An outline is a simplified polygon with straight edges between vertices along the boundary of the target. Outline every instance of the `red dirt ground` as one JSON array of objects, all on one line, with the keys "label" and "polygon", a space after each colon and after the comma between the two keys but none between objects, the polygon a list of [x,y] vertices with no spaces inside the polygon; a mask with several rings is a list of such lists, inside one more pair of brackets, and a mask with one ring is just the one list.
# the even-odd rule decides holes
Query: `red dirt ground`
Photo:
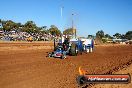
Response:
[{"label": "red dirt ground", "polygon": [[[105,73],[115,68],[132,60],[132,46],[130,45],[118,45],[96,46],[93,53],[85,54],[77,56],[68,56],[68,58],[63,60],[56,58],[48,58],[46,57],[47,53],[45,52],[52,51],[48,49],[50,48],[45,49],[45,48],[34,49],[33,50],[34,46],[48,46],[48,45],[52,46],[52,44],[48,43],[46,45],[41,44],[33,45],[37,43],[33,43],[28,43],[24,45],[20,43],[18,44],[11,44],[13,43],[3,44],[4,43],[0,44],[0,88],[77,88],[78,86],[76,82],[76,78],[79,74],[78,70],[79,66],[81,66],[90,74],[94,73],[95,74],[99,73],[97,74]],[[20,46],[23,45],[24,49],[19,49]],[[8,49],[2,47],[7,47],[5,46],[11,47],[13,47]],[[30,45],[30,49],[26,48],[26,47]]]}]

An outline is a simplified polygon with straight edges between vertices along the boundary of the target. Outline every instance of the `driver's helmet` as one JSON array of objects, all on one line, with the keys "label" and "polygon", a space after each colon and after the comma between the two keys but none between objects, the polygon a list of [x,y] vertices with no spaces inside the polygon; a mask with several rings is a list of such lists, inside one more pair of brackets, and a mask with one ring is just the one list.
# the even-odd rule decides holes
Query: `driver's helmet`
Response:
[{"label": "driver's helmet", "polygon": [[60,46],[59,49],[60,50],[62,50]]},{"label": "driver's helmet", "polygon": [[64,47],[60,46],[59,45],[58,50],[62,50],[63,48]]}]

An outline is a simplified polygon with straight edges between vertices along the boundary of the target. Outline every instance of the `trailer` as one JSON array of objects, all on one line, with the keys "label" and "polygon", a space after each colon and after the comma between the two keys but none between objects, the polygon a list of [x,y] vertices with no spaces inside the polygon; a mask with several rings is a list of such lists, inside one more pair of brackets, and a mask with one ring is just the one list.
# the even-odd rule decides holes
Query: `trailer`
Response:
[{"label": "trailer", "polygon": [[84,52],[89,53],[93,52],[94,44],[94,43],[93,39],[72,39],[70,40],[71,46],[70,48],[71,52],[71,53],[69,54],[74,55],[82,54]]},{"label": "trailer", "polygon": [[83,40],[83,47],[86,52],[89,53],[93,52],[94,44],[94,40],[92,39],[81,39],[82,42]]}]

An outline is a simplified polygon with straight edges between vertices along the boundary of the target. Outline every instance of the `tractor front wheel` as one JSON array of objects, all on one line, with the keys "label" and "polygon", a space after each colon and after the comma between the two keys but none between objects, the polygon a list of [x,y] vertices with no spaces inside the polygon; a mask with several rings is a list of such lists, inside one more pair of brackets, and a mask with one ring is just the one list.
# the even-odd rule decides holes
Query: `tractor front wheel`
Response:
[{"label": "tractor front wheel", "polygon": [[67,56],[63,55],[62,54],[61,59],[66,59],[66,57]]}]

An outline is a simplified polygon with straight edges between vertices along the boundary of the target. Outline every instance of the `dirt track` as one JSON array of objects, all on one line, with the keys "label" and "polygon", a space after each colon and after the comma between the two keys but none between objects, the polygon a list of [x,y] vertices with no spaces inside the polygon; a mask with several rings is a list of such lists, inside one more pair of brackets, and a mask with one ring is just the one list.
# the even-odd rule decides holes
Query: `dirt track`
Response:
[{"label": "dirt track", "polygon": [[[105,73],[119,66],[132,60],[132,46],[130,45],[124,45],[98,46],[95,47],[95,51],[93,53],[80,55],[76,57],[71,56],[64,60],[62,60],[55,58],[47,58],[46,56],[46,52],[51,50],[43,49],[33,49],[33,47],[30,47],[30,49],[25,49],[27,48],[21,49],[23,50],[17,48],[13,50],[7,49],[8,50],[3,49],[3,45],[1,45],[0,54],[0,88],[77,88],[76,77],[79,75],[78,70],[79,66],[81,66],[86,70],[87,70],[89,74],[94,73]],[[10,46],[9,44],[8,47]]]}]

